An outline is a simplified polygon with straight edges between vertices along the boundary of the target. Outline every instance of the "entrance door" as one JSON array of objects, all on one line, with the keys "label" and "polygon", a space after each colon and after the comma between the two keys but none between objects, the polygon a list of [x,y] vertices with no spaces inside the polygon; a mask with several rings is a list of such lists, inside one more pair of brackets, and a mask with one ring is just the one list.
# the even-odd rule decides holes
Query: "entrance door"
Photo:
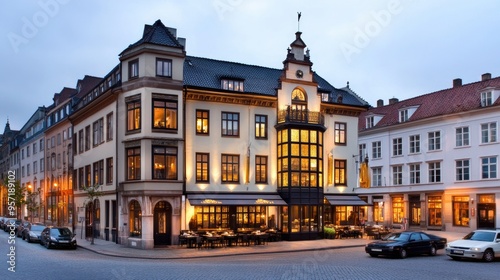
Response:
[{"label": "entrance door", "polygon": [[171,230],[172,209],[170,203],[163,201],[159,201],[156,205],[154,209],[154,245],[171,245]]},{"label": "entrance door", "polygon": [[408,221],[410,226],[420,226],[421,214],[421,204],[419,195],[414,197],[409,197],[410,207],[410,214],[409,221]]},{"label": "entrance door", "polygon": [[494,219],[495,221],[495,210],[496,204],[492,204],[488,203],[489,204],[478,204],[478,228],[495,228]]}]

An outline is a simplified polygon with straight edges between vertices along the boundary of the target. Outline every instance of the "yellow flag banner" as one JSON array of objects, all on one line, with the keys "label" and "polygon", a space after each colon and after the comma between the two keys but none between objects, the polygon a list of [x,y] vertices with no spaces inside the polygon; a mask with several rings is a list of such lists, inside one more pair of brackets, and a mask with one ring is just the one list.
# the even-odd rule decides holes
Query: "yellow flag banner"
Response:
[{"label": "yellow flag banner", "polygon": [[360,179],[359,177],[360,183],[360,187],[363,188],[370,188],[370,177],[369,172],[368,165],[367,161],[365,161],[361,163],[360,170]]}]

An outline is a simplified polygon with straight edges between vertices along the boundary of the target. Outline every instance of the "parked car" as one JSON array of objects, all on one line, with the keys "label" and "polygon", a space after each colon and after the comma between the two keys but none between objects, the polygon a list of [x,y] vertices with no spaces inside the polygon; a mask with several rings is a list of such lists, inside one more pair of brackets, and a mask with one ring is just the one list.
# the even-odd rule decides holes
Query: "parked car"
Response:
[{"label": "parked car", "polygon": [[459,260],[464,258],[473,259],[481,259],[487,262],[492,262],[496,257],[500,257],[500,229],[495,230],[476,230],[468,234],[462,239],[448,243],[445,250],[447,256],[451,257],[454,260]]},{"label": "parked car", "polygon": [[31,223],[27,221],[22,221],[17,227],[15,231],[16,233],[16,237],[22,237],[23,232],[24,228],[28,226]]},{"label": "parked car", "polygon": [[40,223],[33,223],[28,226],[23,230],[22,239],[27,241],[28,243],[35,242],[40,242],[40,239],[41,233],[46,227],[46,226]]},{"label": "parked car", "polygon": [[44,246],[48,249],[55,247],[68,247],[72,249],[76,249],[77,247],[76,235],[72,233],[70,229],[66,227],[47,227],[41,232],[40,239],[40,244]]},{"label": "parked car", "polygon": [[401,258],[405,258],[409,255],[427,254],[431,256],[436,255],[438,249],[444,249],[447,239],[442,237],[422,232],[404,231],[405,232],[392,233],[384,237],[382,240],[369,243],[365,246],[365,252],[374,257],[381,255],[388,255]]},{"label": "parked car", "polygon": [[0,217],[0,229],[2,229],[2,231],[4,227],[4,223],[7,218],[5,217]]},{"label": "parked car", "polygon": [[22,220],[18,219],[11,218],[6,220],[5,219],[4,230],[6,232],[10,232],[12,227],[13,227],[14,233],[18,232],[17,231],[17,227],[22,223]]}]

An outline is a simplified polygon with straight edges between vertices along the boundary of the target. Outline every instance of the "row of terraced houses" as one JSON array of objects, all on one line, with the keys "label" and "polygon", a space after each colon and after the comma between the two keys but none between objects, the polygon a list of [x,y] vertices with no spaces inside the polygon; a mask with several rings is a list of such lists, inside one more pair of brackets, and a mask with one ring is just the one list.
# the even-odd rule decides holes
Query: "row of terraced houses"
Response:
[{"label": "row of terraced houses", "polygon": [[[143,36],[120,53],[118,65],[104,77],[86,76],[77,81],[75,88],[64,88],[54,96],[52,105],[39,107],[20,130],[11,130],[8,122],[1,137],[0,166],[3,182],[9,171],[15,170],[20,186],[35,195],[36,208],[23,206],[18,216],[52,225],[70,226],[75,232],[143,249],[164,245],[176,244],[181,230],[231,229],[237,232],[265,227],[279,229],[286,240],[321,239],[324,225],[378,224],[388,226],[405,225],[411,228],[467,232],[473,229],[498,227],[500,219],[496,212],[500,203],[500,181],[498,175],[498,123],[500,119],[500,79],[485,73],[478,82],[465,84],[459,79],[453,80],[453,87],[400,101],[394,98],[387,105],[380,99],[374,108],[347,86],[335,87],[314,71],[310,53],[298,31],[284,54],[283,66],[278,69],[186,55],[186,39],[177,37],[176,29],[167,27],[159,20],[152,25],[145,25]],[[360,187],[360,165],[368,163],[369,186]],[[102,195],[90,202],[84,187],[99,186]],[[1,187],[1,216],[7,213],[7,192]]]}]

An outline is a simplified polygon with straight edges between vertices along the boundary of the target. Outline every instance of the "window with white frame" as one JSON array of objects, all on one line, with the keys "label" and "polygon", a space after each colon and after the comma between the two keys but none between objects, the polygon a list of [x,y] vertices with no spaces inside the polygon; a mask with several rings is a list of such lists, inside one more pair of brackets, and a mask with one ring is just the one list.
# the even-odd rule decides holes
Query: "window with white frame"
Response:
[{"label": "window with white frame", "polygon": [[243,92],[244,90],[244,82],[241,80],[225,79],[221,79],[221,85],[222,89],[227,90],[234,91],[238,91]]},{"label": "window with white frame", "polygon": [[409,151],[411,154],[416,153],[420,153],[420,135],[411,135],[409,138]]},{"label": "window with white frame", "polygon": [[372,128],[374,125],[374,116],[368,116],[370,117],[366,117],[366,128]]},{"label": "window with white frame", "polygon": [[497,178],[497,156],[493,156],[489,157],[485,157],[481,158],[481,178],[484,179],[492,179]]},{"label": "window with white frame", "polygon": [[481,124],[481,143],[485,144],[486,143],[493,143],[497,141],[497,126],[496,122],[491,122],[489,123]]},{"label": "window with white frame", "polygon": [[393,166],[392,169],[393,185],[402,185],[402,168],[404,168],[400,165],[396,166]]},{"label": "window with white frame", "polygon": [[408,121],[409,117],[408,116],[408,110],[406,109],[404,109],[399,111],[399,122],[404,122]]},{"label": "window with white frame", "polygon": [[470,146],[469,145],[469,127],[460,127],[456,128],[456,147]]},{"label": "window with white frame", "polygon": [[484,107],[489,106],[493,104],[493,101],[492,92],[490,91],[486,92],[482,92],[481,95],[481,106]]},{"label": "window with white frame", "polygon": [[401,156],[402,154],[402,138],[394,138],[393,141],[393,156]]},{"label": "window with white frame", "polygon": [[428,165],[429,178],[429,182],[432,183],[436,183],[441,182],[441,163],[439,162],[430,162]]},{"label": "window with white frame", "polygon": [[168,59],[164,59],[158,58],[156,60],[156,75],[160,77],[172,77],[172,60]]},{"label": "window with white frame", "polygon": [[456,160],[456,181],[465,181],[470,180],[470,160],[468,159],[462,159],[460,160]]},{"label": "window with white frame", "polygon": [[440,131],[435,131],[433,132],[429,132],[428,135],[428,150],[430,151],[439,150],[441,149],[441,145],[440,140],[441,140]]},{"label": "window with white frame", "polygon": [[381,158],[381,141],[374,141],[376,142],[372,142],[372,159],[377,159]]},{"label": "window with white frame", "polygon": [[420,164],[411,164],[409,165],[410,179],[410,184],[419,184],[421,183],[420,178],[421,171],[420,168]]},{"label": "window with white frame", "polygon": [[372,186],[382,186],[382,168],[380,167],[372,167]]}]

